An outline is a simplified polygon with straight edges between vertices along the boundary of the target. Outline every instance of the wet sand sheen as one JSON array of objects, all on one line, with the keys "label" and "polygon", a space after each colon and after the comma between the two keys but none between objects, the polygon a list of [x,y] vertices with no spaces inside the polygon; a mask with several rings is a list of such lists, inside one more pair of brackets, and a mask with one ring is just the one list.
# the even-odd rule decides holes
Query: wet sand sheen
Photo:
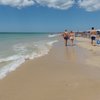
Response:
[{"label": "wet sand sheen", "polygon": [[15,71],[11,73],[5,78],[2,80],[0,80],[0,100],[99,100],[100,98],[100,69],[96,67],[97,68],[88,66],[85,64],[84,65],[85,59],[85,57],[88,56],[88,52],[76,46],[72,47],[64,47],[63,43],[61,40],[59,43],[55,44],[55,45],[48,55],[45,56],[34,60],[32,61],[27,61],[26,63],[22,64],[22,66]]}]

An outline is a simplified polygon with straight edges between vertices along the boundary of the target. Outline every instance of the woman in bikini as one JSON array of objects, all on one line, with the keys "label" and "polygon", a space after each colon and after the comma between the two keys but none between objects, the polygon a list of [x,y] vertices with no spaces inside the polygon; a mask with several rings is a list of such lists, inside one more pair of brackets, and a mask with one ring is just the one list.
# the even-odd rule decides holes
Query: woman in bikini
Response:
[{"label": "woman in bikini", "polygon": [[69,34],[70,36],[71,45],[73,46],[75,34],[72,30]]}]

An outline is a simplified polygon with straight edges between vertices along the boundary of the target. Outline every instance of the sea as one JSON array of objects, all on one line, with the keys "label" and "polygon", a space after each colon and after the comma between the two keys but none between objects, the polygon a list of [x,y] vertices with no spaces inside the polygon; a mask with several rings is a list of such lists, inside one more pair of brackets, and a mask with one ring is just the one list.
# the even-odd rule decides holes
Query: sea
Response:
[{"label": "sea", "polygon": [[19,66],[27,60],[29,60],[33,59],[38,58],[47,54],[48,54],[54,43],[58,42],[57,36],[59,35],[55,33],[54,34],[41,32],[31,32],[27,33],[21,32],[1,32],[0,35],[0,79],[2,79],[6,76],[11,72],[16,70],[16,68],[21,67]]}]

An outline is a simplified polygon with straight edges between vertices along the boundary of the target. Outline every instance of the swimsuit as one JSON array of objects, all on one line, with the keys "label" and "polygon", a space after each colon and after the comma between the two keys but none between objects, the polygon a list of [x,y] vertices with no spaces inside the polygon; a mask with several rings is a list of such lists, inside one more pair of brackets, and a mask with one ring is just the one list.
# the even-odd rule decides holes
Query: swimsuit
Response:
[{"label": "swimsuit", "polygon": [[73,39],[75,38],[72,36],[70,36],[71,41]]},{"label": "swimsuit", "polygon": [[67,36],[63,38],[66,40],[68,40],[70,38]]},{"label": "swimsuit", "polygon": [[65,31],[64,39],[67,40],[69,39],[68,33],[66,32]]},{"label": "swimsuit", "polygon": [[91,40],[95,40],[96,39],[96,35],[91,35]]}]

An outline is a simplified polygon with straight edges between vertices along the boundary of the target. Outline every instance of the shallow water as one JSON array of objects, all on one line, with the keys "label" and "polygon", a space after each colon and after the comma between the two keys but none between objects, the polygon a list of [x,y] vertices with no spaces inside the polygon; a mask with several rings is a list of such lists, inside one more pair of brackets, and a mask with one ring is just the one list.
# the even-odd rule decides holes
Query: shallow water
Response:
[{"label": "shallow water", "polygon": [[6,76],[9,72],[13,71],[18,67],[19,67],[20,64],[24,63],[26,59],[32,59],[42,56],[46,54],[48,54],[48,53],[51,48],[53,44],[53,43],[57,42],[57,38],[55,37],[58,35],[51,35],[48,33],[37,33],[33,32],[35,33],[1,33],[0,36],[0,79],[1,79]]}]

